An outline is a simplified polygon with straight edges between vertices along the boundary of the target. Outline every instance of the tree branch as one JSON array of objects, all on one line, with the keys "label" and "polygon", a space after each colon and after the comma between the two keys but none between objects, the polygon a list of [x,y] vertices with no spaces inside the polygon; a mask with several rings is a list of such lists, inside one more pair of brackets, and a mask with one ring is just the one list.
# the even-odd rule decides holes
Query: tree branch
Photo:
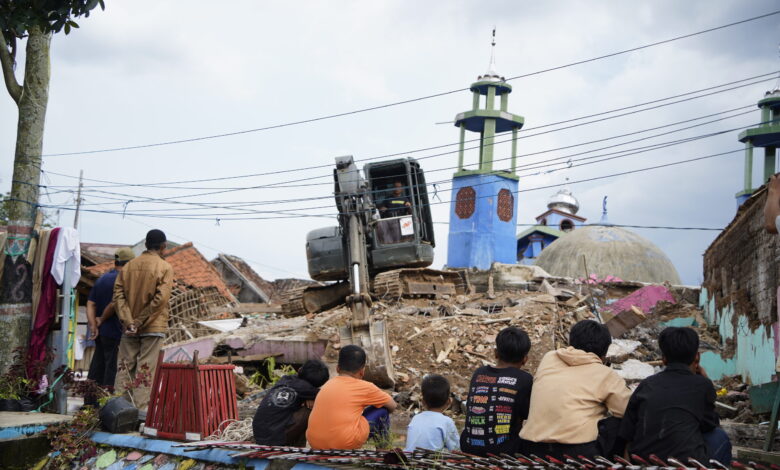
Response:
[{"label": "tree branch", "polygon": [[14,72],[14,61],[10,54],[2,31],[0,31],[0,66],[1,66],[6,87],[12,99],[18,104],[20,101],[23,89],[16,79]]}]

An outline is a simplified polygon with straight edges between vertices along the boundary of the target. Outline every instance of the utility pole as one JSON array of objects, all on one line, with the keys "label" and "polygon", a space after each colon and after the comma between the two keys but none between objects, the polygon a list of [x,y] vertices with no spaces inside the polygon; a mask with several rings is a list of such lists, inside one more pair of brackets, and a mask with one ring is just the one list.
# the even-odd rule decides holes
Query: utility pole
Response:
[{"label": "utility pole", "polygon": [[84,169],[80,170],[79,182],[76,201],[76,207],[73,226],[74,230],[78,228],[79,214],[82,201],[81,195],[83,186],[83,170]]}]

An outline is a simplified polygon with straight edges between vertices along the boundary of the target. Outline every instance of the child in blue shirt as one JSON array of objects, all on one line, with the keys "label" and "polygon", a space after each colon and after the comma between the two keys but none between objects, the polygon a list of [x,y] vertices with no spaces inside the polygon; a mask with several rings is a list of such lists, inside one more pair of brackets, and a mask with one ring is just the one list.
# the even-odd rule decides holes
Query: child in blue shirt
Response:
[{"label": "child in blue shirt", "polygon": [[414,416],[408,427],[405,451],[411,451],[420,448],[438,451],[443,449],[452,450],[459,450],[459,435],[453,420],[441,413],[451,405],[452,400],[450,396],[450,384],[442,375],[430,374],[424,377],[421,386],[423,403],[426,410]]}]

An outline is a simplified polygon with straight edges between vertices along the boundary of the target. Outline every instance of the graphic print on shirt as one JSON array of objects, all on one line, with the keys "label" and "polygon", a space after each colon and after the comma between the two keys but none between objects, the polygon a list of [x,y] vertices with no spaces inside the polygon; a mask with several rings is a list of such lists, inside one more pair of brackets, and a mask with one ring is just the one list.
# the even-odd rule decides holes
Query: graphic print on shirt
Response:
[{"label": "graphic print on shirt", "polygon": [[462,438],[462,443],[476,448],[488,448],[482,451],[474,448],[473,452],[501,452],[512,448],[497,449],[496,446],[508,444],[512,439],[517,440],[512,436],[519,430],[512,428],[518,421],[513,422],[513,416],[518,412],[517,407],[520,399],[518,395],[528,386],[523,374],[527,373],[514,369],[498,369],[491,367],[483,367],[475,372],[470,385],[470,394],[467,400],[467,416],[466,425]]},{"label": "graphic print on shirt", "polygon": [[283,408],[287,408],[291,406],[296,402],[297,396],[297,392],[292,388],[287,386],[283,386],[273,390],[272,396],[270,397],[271,401],[276,407]]}]

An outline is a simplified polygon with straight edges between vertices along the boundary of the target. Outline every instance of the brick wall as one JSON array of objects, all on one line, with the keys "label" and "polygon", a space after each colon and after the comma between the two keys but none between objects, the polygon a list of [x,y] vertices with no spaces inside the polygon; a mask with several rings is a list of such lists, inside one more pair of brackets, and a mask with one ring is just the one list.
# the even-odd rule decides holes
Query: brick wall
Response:
[{"label": "brick wall", "polygon": [[706,251],[704,257],[704,286],[711,296],[715,296],[717,309],[721,309],[730,304],[734,304],[736,316],[748,315],[750,325],[754,328],[759,324],[768,325],[777,320],[776,294],[780,276],[780,266],[777,259],[780,254],[780,235],[768,234],[764,228],[764,216],[763,211],[767,194],[763,187],[741,206],[736,216]]}]

